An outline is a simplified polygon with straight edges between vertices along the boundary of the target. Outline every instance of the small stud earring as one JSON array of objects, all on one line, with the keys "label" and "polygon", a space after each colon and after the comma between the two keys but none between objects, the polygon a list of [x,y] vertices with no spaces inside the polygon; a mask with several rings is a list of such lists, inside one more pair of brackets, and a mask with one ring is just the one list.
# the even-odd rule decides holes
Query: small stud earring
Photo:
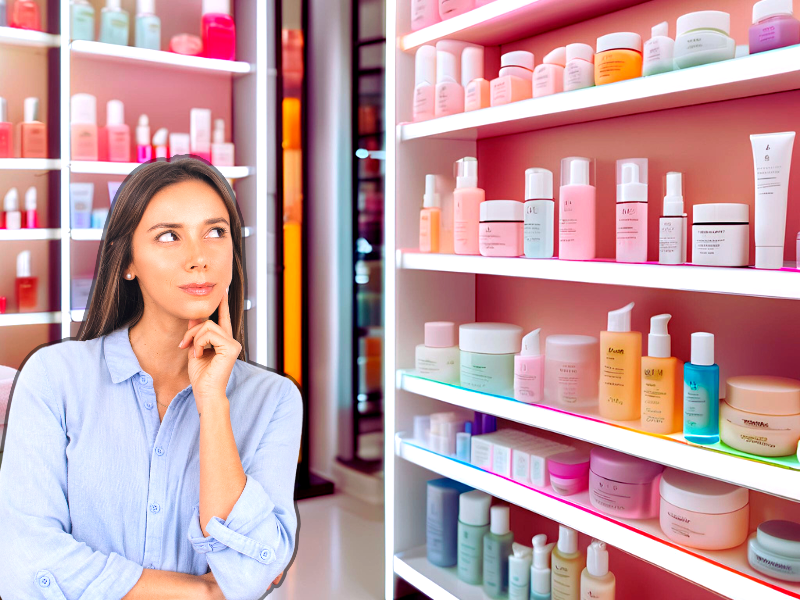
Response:
[{"label": "small stud earring", "polygon": [[128,278],[126,279],[132,279],[133,275],[132,277],[132,274],[128,273],[126,277]]}]

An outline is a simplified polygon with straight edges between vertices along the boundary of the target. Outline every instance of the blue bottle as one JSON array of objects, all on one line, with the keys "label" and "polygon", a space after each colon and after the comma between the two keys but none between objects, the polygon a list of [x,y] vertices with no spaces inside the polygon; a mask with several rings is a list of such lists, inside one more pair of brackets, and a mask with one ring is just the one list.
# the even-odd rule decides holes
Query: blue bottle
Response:
[{"label": "blue bottle", "polygon": [[71,34],[73,40],[83,40],[94,41],[95,37],[95,11],[93,6],[86,0],[72,0],[70,7],[71,11]]},{"label": "blue bottle", "polygon": [[719,367],[714,362],[714,334],[697,331],[691,335],[691,362],[684,365],[684,437],[689,441],[700,444],[714,444],[719,442]]},{"label": "blue bottle", "polygon": [[101,16],[99,42],[108,43],[119,45],[128,45],[129,27],[129,13],[121,8],[121,0],[106,0],[106,5],[101,11]]},{"label": "blue bottle", "polygon": [[135,22],[135,46],[141,48],[146,48],[156,50],[161,50],[161,22],[159,18],[155,13],[155,0],[137,0],[137,12]]},{"label": "blue bottle", "polygon": [[457,560],[459,498],[462,493],[472,491],[472,488],[461,483],[447,478],[427,481],[426,527],[427,557],[431,564],[441,567],[449,567],[456,566]]}]

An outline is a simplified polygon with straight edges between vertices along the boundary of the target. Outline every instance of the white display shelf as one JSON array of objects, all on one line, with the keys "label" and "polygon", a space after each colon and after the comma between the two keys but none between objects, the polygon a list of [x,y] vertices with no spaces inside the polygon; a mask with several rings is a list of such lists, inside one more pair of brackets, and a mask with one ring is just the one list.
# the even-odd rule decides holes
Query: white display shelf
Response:
[{"label": "white display shelf", "polygon": [[648,460],[800,502],[800,471],[716,451],[687,443],[679,433],[668,437],[651,435],[601,421],[599,415],[580,416],[542,405],[532,405],[424,379],[400,370],[397,374],[397,388],[471,410],[494,415],[498,417],[606,447]]},{"label": "white display shelf", "polygon": [[61,312],[54,312],[22,313],[10,313],[0,314],[0,327],[7,326],[40,325],[43,324],[60,324],[62,320]]},{"label": "white display shelf", "polygon": [[557,496],[550,487],[539,490],[526,487],[513,481],[407,443],[397,434],[395,438],[395,451],[397,456],[437,474],[460,482],[575,529],[589,536],[603,540],[619,549],[733,600],[786,600],[790,598],[800,598],[800,584],[765,580],[747,564],[746,545],[730,550],[714,552],[688,549],[671,542],[663,535],[657,520],[631,520],[614,518],[597,512],[591,505],[586,491],[567,497]]},{"label": "white display shelf", "polygon": [[59,35],[36,31],[20,29],[6,26],[0,27],[0,45],[18,46],[39,48],[60,47],[61,40]]},{"label": "white display shelf", "polygon": [[393,564],[394,572],[433,600],[485,600],[486,597],[481,586],[468,584],[458,579],[456,567],[444,568],[435,566],[428,562],[426,545],[396,554],[393,558]]},{"label": "white display shelf", "polygon": [[255,66],[247,62],[241,61],[233,61],[181,55],[173,52],[156,50],[91,41],[81,40],[73,40],[69,46],[74,55],[101,60],[107,60],[121,63],[140,64],[190,71],[218,72],[222,73],[241,74],[251,73],[255,70]]},{"label": "white display shelf", "polygon": [[[101,241],[104,229],[96,228],[80,228],[76,229],[71,229],[70,234],[71,238],[76,241]],[[252,233],[252,229],[249,227],[242,227],[242,237],[249,237]],[[0,230],[0,239],[4,239],[2,237],[2,230]],[[61,230],[53,230],[57,232]]]},{"label": "white display shelf", "polygon": [[[70,311],[70,317],[73,322],[82,322],[84,319],[85,309],[74,309]],[[248,299],[244,301],[244,310],[250,310],[252,307],[252,302]]]},{"label": "white display shelf", "polygon": [[407,250],[398,250],[396,254],[396,268],[401,269],[504,276],[561,281],[712,293],[729,294],[786,299],[800,299],[800,273],[792,271],[679,265],[617,263],[612,261],[574,261],[551,259],[508,258],[429,253]]},{"label": "white display shelf", "polygon": [[[97,161],[70,161],[70,169],[72,173],[111,175],[121,175],[126,176],[132,172],[135,168],[139,167],[141,163],[132,163]],[[239,179],[252,175],[255,171],[252,167],[244,166],[234,166],[232,167],[216,167],[225,178],[230,179]]]},{"label": "white display shelf", "polygon": [[786,91],[800,89],[800,46],[793,46],[753,55],[648,77],[644,77],[542,97],[426,121],[399,125],[398,138],[403,141],[425,138],[437,138],[475,140],[584,122]]},{"label": "white display shelf", "polygon": [[560,0],[556,2],[545,0],[495,0],[490,3],[453,18],[435,24],[426,28],[400,36],[399,45],[402,50],[410,50],[424,44],[431,44],[440,39],[454,38],[459,40],[491,46],[533,36],[542,32],[562,27],[642,3],[645,0]]},{"label": "white display shelf", "polygon": [[0,241],[25,241],[48,240],[59,240],[63,232],[59,229],[36,228],[30,229],[25,228],[17,230],[0,229]]},{"label": "white display shelf", "polygon": [[54,170],[61,170],[61,161],[58,159],[43,159],[21,158],[6,158],[0,160],[0,170],[37,170],[41,171]]}]

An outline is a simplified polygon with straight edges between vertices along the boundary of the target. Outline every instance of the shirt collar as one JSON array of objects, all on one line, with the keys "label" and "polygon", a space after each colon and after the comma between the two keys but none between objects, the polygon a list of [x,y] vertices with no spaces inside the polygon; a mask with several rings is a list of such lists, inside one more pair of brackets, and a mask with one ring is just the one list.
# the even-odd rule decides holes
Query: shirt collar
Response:
[{"label": "shirt collar", "polygon": [[142,370],[137,358],[132,349],[128,335],[129,326],[124,326],[106,335],[104,341],[104,353],[107,365],[113,382],[118,383],[126,380]]}]

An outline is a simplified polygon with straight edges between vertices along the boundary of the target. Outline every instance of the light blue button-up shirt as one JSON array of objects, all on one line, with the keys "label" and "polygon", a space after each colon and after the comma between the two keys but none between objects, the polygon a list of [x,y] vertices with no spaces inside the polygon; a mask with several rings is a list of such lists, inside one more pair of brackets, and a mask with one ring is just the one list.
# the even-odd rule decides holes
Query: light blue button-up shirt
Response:
[{"label": "light blue button-up shirt", "polygon": [[201,575],[211,570],[227,600],[257,600],[293,557],[297,530],[297,514],[293,496],[304,409],[298,389],[289,379],[237,359],[226,388],[233,433],[246,477],[246,486],[227,518],[211,517],[203,537],[199,517],[199,416],[190,385],[176,395],[160,422],[152,377],[142,370],[130,344],[126,326],[90,341],[66,341],[38,349],[23,365],[12,394],[0,480],[0,596],[5,600],[119,600],[135,586],[145,568]]}]

